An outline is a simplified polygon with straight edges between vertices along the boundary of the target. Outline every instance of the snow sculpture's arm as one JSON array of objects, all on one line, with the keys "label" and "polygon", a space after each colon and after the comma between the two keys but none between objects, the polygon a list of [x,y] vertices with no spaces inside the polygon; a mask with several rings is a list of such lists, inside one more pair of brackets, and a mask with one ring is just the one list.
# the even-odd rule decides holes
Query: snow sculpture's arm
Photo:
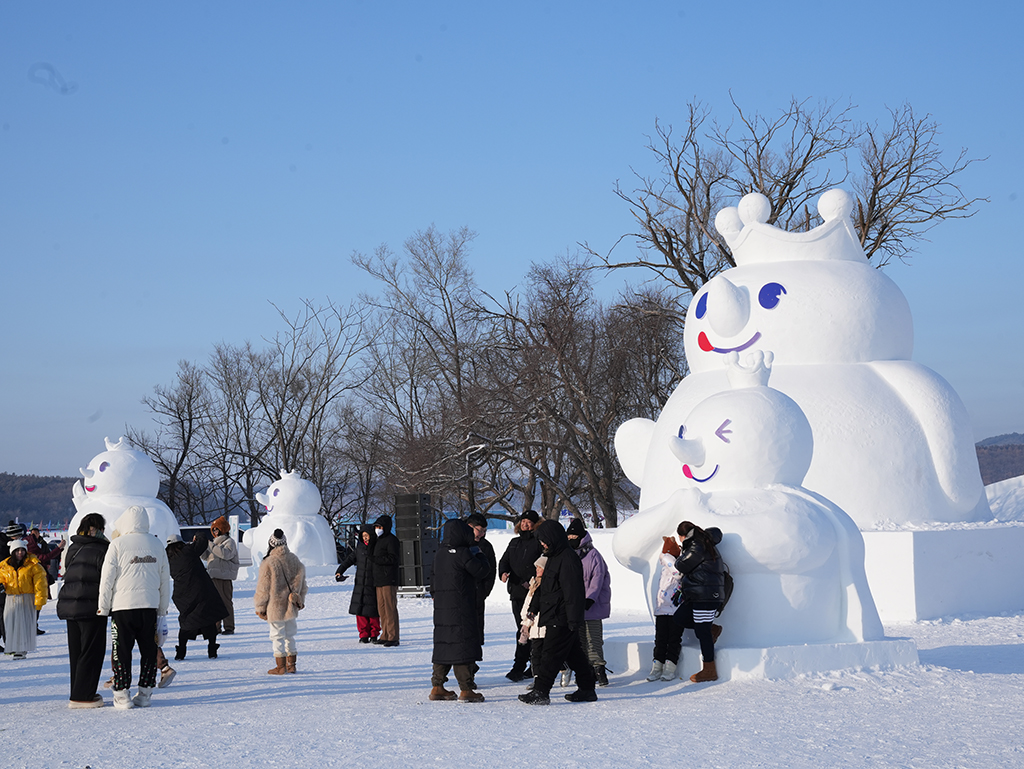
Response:
[{"label": "snow sculpture's arm", "polygon": [[628,479],[637,486],[642,485],[645,464],[656,422],[642,418],[634,418],[623,423],[616,431],[614,441],[616,452],[620,465]]},{"label": "snow sculpture's arm", "polygon": [[86,493],[84,489],[83,482],[80,480],[73,485],[73,503],[77,511],[81,512],[86,501],[87,497]]},{"label": "snow sculpture's arm", "polygon": [[941,376],[926,367],[910,361],[880,361],[869,364],[897,392],[916,418],[925,437],[940,485],[955,512],[964,516],[976,510],[976,515],[964,520],[984,520],[991,517],[985,498],[970,421],[965,407],[955,391]]}]

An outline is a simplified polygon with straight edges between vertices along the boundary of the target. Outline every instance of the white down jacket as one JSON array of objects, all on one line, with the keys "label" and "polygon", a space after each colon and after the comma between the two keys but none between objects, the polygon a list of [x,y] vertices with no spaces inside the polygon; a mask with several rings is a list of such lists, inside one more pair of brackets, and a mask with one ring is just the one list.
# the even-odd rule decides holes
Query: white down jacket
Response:
[{"label": "white down jacket", "polygon": [[128,508],[115,524],[118,533],[107,550],[101,573],[98,615],[108,615],[113,611],[154,608],[161,617],[167,613],[171,590],[169,567],[164,545],[156,536],[149,533],[149,517],[144,507],[134,506]]}]

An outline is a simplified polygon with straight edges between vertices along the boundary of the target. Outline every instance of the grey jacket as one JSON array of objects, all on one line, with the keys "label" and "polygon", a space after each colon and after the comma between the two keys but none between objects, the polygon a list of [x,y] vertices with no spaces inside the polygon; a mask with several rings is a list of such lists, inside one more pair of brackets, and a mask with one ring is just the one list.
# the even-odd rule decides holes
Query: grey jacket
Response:
[{"label": "grey jacket", "polygon": [[208,545],[203,557],[206,562],[209,575],[212,579],[236,580],[239,568],[239,561],[237,544],[230,536],[225,534],[217,537]]}]

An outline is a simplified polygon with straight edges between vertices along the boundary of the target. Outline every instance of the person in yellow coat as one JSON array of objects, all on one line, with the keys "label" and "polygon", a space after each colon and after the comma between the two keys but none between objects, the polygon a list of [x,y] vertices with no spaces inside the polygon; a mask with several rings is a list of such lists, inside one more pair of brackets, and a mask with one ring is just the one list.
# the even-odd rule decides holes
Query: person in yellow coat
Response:
[{"label": "person in yellow coat", "polygon": [[45,570],[36,557],[27,553],[28,542],[23,539],[15,539],[9,543],[11,555],[0,563],[0,582],[6,591],[7,597],[4,609],[4,620],[6,631],[6,652],[16,659],[24,659],[28,652],[36,650],[36,612],[46,604],[48,595],[48,585]]}]

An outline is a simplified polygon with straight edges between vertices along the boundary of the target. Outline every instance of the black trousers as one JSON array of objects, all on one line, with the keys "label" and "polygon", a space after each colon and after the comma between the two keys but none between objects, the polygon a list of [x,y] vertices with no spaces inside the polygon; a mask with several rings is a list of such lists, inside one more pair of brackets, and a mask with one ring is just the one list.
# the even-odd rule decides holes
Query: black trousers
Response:
[{"label": "black trousers", "polygon": [[141,658],[138,684],[139,688],[153,688],[156,682],[157,670],[156,660],[157,652],[155,637],[157,613],[155,609],[131,609],[112,612],[113,630],[113,647],[112,664],[114,676],[114,691],[128,690],[131,683],[132,671],[131,656],[134,645],[138,643]]},{"label": "black trousers", "polygon": [[653,659],[663,663],[667,662],[678,663],[681,647],[681,640],[685,625],[672,615],[655,615],[655,637]]},{"label": "black trousers", "polygon": [[548,694],[556,677],[563,666],[563,662],[575,672],[578,686],[581,691],[594,691],[596,683],[595,673],[582,647],[578,627],[571,630],[566,626],[546,626],[544,644],[538,660],[541,669],[534,669],[534,690],[539,693]]},{"label": "black trousers", "polygon": [[106,654],[107,619],[104,615],[86,619],[66,621],[70,669],[70,700],[84,702],[91,701],[96,693]]}]

